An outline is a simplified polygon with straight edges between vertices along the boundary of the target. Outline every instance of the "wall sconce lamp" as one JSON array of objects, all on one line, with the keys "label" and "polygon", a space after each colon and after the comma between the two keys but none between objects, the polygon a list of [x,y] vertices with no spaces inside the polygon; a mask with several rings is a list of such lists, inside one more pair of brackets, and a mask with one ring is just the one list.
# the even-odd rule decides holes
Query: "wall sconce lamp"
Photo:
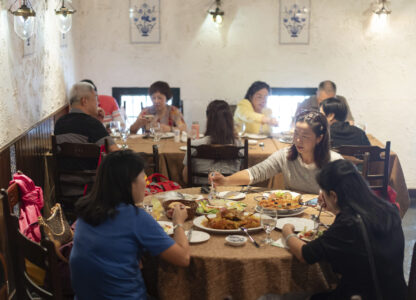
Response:
[{"label": "wall sconce lamp", "polygon": [[212,17],[213,22],[217,24],[217,25],[221,25],[223,20],[223,17],[225,13],[224,11],[220,9],[221,4],[221,0],[215,0],[216,7],[215,10],[209,10],[208,12]]},{"label": "wall sconce lamp", "polygon": [[387,15],[391,14],[391,10],[387,7],[386,0],[382,0],[378,2],[377,6],[378,6],[373,12],[378,15]]},{"label": "wall sconce lamp", "polygon": [[17,0],[16,0],[9,9],[9,12],[14,15],[14,28],[15,32],[21,39],[26,40],[31,37],[34,33],[34,29],[36,12],[33,10],[32,6],[28,0],[23,0],[23,4],[16,10],[12,11],[12,7],[16,4]]},{"label": "wall sconce lamp", "polygon": [[55,12],[57,17],[57,21],[60,32],[64,34],[70,31],[70,30],[72,26],[72,15],[77,11],[72,8],[67,8],[65,5],[65,0],[62,0],[62,3],[59,9],[56,9]]}]

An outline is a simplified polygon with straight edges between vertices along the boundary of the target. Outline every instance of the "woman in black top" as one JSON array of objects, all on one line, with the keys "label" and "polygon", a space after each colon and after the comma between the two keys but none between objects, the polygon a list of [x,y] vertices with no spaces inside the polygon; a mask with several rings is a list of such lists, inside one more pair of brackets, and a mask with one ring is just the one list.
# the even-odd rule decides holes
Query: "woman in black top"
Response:
[{"label": "woman in black top", "polygon": [[297,238],[293,233],[294,227],[290,224],[283,226],[283,238],[292,253],[301,261],[311,264],[321,261],[328,261],[334,271],[342,276],[336,290],[315,295],[310,299],[350,299],[352,295],[361,295],[362,299],[377,299],[371,273],[369,259],[360,226],[357,222],[357,214],[361,216],[367,231],[375,263],[377,278],[383,300],[394,299],[394,300],[405,299],[406,285],[403,272],[404,238],[399,213],[396,207],[375,195],[369,188],[367,184],[352,163],[346,160],[337,160],[326,165],[317,176],[317,180],[322,190],[319,198],[322,206],[336,215],[334,223],[322,236],[307,244]]}]

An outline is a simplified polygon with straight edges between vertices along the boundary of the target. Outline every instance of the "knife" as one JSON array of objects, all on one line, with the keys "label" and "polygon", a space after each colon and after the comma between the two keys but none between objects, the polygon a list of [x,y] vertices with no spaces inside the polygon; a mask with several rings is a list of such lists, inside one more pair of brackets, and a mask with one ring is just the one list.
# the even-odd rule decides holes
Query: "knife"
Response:
[{"label": "knife", "polygon": [[248,232],[247,228],[243,227],[240,227],[240,228],[248,237],[254,245],[258,248],[260,248],[259,244],[254,240]]}]

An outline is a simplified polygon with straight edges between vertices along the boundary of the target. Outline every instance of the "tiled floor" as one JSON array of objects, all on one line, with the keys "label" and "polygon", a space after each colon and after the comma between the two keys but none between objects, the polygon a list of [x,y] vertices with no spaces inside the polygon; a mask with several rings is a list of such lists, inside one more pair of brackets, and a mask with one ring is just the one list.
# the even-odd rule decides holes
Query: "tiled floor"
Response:
[{"label": "tiled floor", "polygon": [[402,221],[402,226],[405,237],[405,250],[404,267],[404,271],[406,282],[408,279],[410,270],[410,266],[412,255],[414,245],[416,241],[416,203],[415,205],[416,200],[413,200],[413,205],[409,208],[404,217]]}]

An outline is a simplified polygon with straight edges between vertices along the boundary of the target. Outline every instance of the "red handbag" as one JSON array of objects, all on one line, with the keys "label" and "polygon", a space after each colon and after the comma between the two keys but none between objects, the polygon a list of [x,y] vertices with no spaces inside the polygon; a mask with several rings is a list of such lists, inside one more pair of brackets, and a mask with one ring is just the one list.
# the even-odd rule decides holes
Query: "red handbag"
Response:
[{"label": "red handbag", "polygon": [[168,179],[167,177],[159,173],[155,173],[147,177],[147,180],[148,184],[146,185],[145,196],[149,195],[154,194],[161,192],[169,191],[174,190],[181,189],[181,186],[177,183]]}]

